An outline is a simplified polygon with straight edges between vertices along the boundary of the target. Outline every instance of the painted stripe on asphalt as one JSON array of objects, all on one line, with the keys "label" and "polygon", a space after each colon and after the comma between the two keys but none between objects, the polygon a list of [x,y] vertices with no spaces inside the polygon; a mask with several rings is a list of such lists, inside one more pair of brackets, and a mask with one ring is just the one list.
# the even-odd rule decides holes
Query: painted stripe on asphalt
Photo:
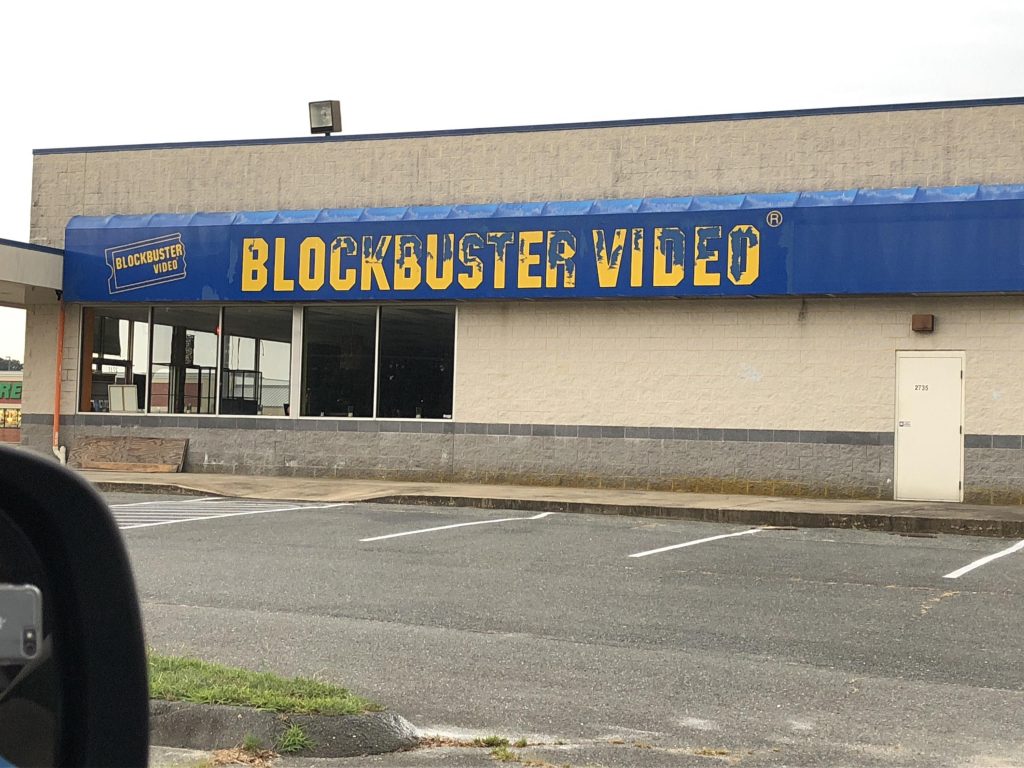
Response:
[{"label": "painted stripe on asphalt", "polygon": [[186,507],[181,506],[170,508],[121,510],[114,511],[117,514],[128,514],[161,513],[198,512],[202,514],[209,512],[232,511],[248,511],[256,509],[285,506],[303,506],[292,502],[281,501],[273,503],[255,503],[215,505],[211,504],[197,505]]},{"label": "painted stripe on asphalt", "polygon": [[180,505],[202,501],[210,501],[217,497],[203,497],[199,498],[189,497],[179,499],[169,499],[141,502],[114,504],[110,505],[111,509],[115,509],[162,504],[171,504]]},{"label": "painted stripe on asphalt", "polygon": [[687,547],[722,539],[752,534],[765,530],[765,528],[754,528],[738,532],[713,536],[650,550],[629,555],[632,558],[638,558]]},{"label": "painted stripe on asphalt", "polygon": [[994,560],[1024,549],[1024,540],[1023,540],[1005,549],[981,558],[946,575],[942,578],[951,579],[955,579]]},{"label": "painted stripe on asphalt", "polygon": [[322,505],[302,505],[274,506],[212,514],[201,512],[186,516],[171,515],[154,511],[146,522],[137,522],[140,516],[136,514],[127,515],[125,520],[115,512],[115,517],[121,530],[127,530],[190,522],[194,522],[242,516],[247,516],[277,512],[333,508],[352,505],[348,503],[333,503]]},{"label": "painted stripe on asphalt", "polygon": [[158,515],[118,515],[114,517],[119,523],[130,522],[150,522],[157,519],[166,520],[189,520],[195,517],[206,517],[206,515],[200,515],[190,511],[188,514],[178,515],[171,515],[162,513]]},{"label": "painted stripe on asphalt", "polygon": [[[205,499],[173,500],[165,500],[146,503],[153,507],[162,505],[172,508],[185,508],[193,506],[201,508],[228,506],[257,506],[280,505],[293,505],[301,503],[292,500],[254,499],[233,499],[207,498]],[[120,505],[112,505],[111,506],[119,509]]]},{"label": "painted stripe on asphalt", "polygon": [[361,542],[370,542],[412,535],[456,528],[481,525],[517,521],[539,520],[554,513],[549,512],[545,512],[534,516],[496,519],[454,524],[402,532],[367,538],[359,540]]}]

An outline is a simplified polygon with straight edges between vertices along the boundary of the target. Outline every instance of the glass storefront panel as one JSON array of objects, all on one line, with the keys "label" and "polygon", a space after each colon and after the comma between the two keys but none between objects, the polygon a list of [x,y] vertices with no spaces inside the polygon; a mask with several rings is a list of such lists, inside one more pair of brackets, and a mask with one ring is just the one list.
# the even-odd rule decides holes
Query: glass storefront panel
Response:
[{"label": "glass storefront panel", "polygon": [[303,367],[301,416],[344,416],[373,417],[373,398],[376,322],[377,307],[347,306],[342,307],[308,308],[304,310],[303,327]]},{"label": "glass storefront panel", "polygon": [[455,316],[455,307],[410,307],[386,306],[381,308],[378,404],[378,418],[452,418],[452,407]]},{"label": "glass storefront panel", "polygon": [[144,410],[147,390],[147,368],[149,344],[148,323],[149,310],[145,307],[87,308],[82,309],[82,365],[79,410],[85,412],[138,412]]},{"label": "glass storefront panel", "polygon": [[197,306],[154,307],[152,334],[152,380],[150,390],[150,413],[212,414],[215,410],[217,364],[217,338],[220,311],[218,307]]},{"label": "glass storefront panel", "polygon": [[[83,309],[81,411],[170,414],[214,414],[239,415],[291,416],[294,405],[290,403],[293,307],[278,305],[232,306],[163,305],[156,307],[96,307]],[[336,305],[303,309],[301,416],[451,419],[452,415],[455,307]]]},{"label": "glass storefront panel", "polygon": [[291,307],[262,306],[258,307],[228,307],[224,309],[220,398],[219,413],[224,414],[282,416],[289,414],[292,313]]}]

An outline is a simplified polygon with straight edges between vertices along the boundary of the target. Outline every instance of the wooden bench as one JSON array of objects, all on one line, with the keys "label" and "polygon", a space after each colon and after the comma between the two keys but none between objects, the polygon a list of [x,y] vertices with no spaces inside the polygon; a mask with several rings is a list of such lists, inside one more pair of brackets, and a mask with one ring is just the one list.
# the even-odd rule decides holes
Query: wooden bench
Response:
[{"label": "wooden bench", "polygon": [[187,438],[118,437],[85,437],[76,439],[70,453],[68,461],[70,466],[81,469],[97,469],[130,472],[181,472],[188,444]]}]

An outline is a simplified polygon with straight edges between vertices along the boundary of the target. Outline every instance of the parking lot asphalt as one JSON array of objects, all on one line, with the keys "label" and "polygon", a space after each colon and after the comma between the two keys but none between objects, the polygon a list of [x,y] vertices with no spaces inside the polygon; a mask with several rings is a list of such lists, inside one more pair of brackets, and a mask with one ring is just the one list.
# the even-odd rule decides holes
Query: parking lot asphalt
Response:
[{"label": "parking lot asphalt", "polygon": [[[376,699],[429,731],[453,734],[498,733],[547,743],[536,754],[557,764],[656,765],[741,757],[744,765],[1024,765],[1024,671],[1019,638],[1024,609],[1024,554],[1012,540],[939,535],[909,536],[841,530],[760,528],[707,523],[520,511],[309,502],[250,507],[261,502],[111,494],[136,572],[150,646],[230,664],[333,679]],[[382,765],[440,764],[425,754],[375,759]],[[174,521],[131,529],[163,514]]]}]

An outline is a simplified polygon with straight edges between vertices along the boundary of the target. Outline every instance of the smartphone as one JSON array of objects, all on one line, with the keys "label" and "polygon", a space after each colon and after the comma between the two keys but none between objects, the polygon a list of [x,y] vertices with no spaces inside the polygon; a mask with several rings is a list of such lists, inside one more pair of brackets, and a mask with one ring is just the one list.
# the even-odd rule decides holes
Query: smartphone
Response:
[{"label": "smartphone", "polygon": [[0,584],[0,664],[18,664],[34,659],[39,652],[41,632],[42,612],[42,596],[40,590],[32,585]]}]

